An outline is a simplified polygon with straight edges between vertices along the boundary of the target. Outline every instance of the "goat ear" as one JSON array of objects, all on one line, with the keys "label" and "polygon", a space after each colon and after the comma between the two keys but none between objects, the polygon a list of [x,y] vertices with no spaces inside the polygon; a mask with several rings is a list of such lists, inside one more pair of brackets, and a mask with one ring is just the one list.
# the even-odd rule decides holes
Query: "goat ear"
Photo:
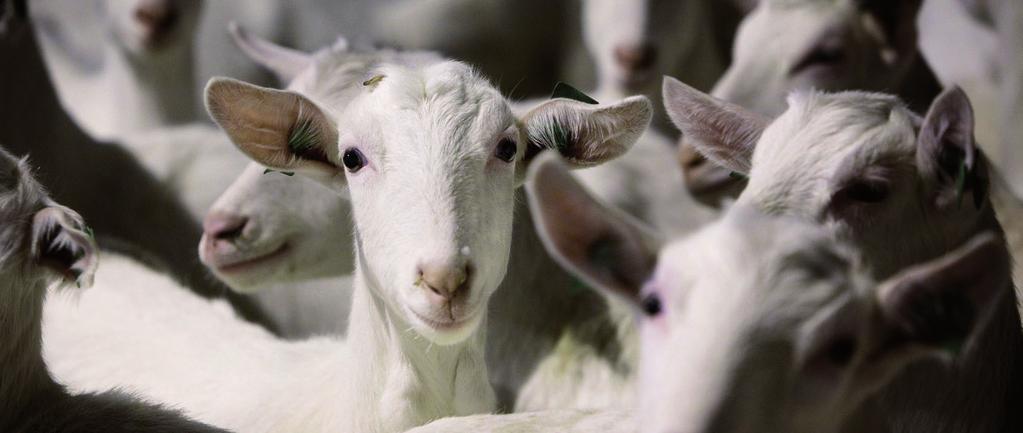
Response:
[{"label": "goat ear", "polygon": [[289,83],[303,71],[312,65],[312,56],[304,52],[280,46],[269,41],[250,34],[245,28],[233,21],[228,24],[228,30],[234,42],[252,61],[274,73],[280,82],[285,84]]},{"label": "goat ear", "polygon": [[239,149],[253,160],[271,169],[289,172],[298,172],[328,185],[343,179],[343,171],[338,167],[337,129],[325,113],[314,103],[298,93],[265,88],[230,79],[213,78],[206,87],[206,106],[213,120],[224,130]]},{"label": "goat ear", "polygon": [[880,286],[876,294],[881,320],[875,322],[882,328],[879,333],[884,344],[878,346],[871,359],[898,359],[903,361],[929,355],[956,355],[955,351],[962,346],[991,313],[998,301],[1008,292],[1010,267],[1008,254],[1001,239],[989,232],[976,237],[958,249],[930,262],[913,267],[891,278]]},{"label": "goat ear", "polygon": [[665,76],[663,84],[663,97],[666,109],[674,124],[680,129],[683,138],[700,153],[715,163],[737,173],[748,174],[751,168],[753,153],[758,140],[770,122],[768,119],[734,104],[720,100],[684,84],[676,79]]},{"label": "goat ear", "polygon": [[530,110],[522,119],[527,145],[523,164],[519,164],[519,178],[524,177],[526,168],[539,153],[546,149],[555,149],[573,169],[595,166],[616,158],[626,153],[645,131],[653,116],[652,105],[646,97],[633,96],[614,104],[600,105],[562,98],[547,101]]},{"label": "goat ear", "polygon": [[900,59],[908,59],[917,52],[918,43],[917,18],[922,6],[923,0],[857,0],[858,8],[873,19],[882,33],[884,48],[881,59],[893,65]]},{"label": "goat ear", "polygon": [[91,286],[97,263],[97,248],[92,235],[80,216],[70,209],[57,205],[52,205],[39,211],[34,215],[32,225],[31,255],[37,264],[52,271],[62,279],[64,283],[85,287]]},{"label": "goat ear", "polygon": [[974,205],[979,209],[987,199],[988,185],[988,176],[987,169],[975,142],[974,131],[974,114],[967,95],[958,87],[951,87],[937,97],[931,106],[920,129],[917,146],[917,161],[921,174],[932,187],[931,191],[937,206],[944,207],[957,203],[967,191],[972,193]]},{"label": "goat ear", "polygon": [[658,248],[655,237],[625,214],[607,208],[592,198],[575,179],[554,152],[543,152],[531,169],[527,187],[532,215],[536,223],[538,233],[548,251],[564,268],[591,286],[638,303],[638,292],[654,270]]}]

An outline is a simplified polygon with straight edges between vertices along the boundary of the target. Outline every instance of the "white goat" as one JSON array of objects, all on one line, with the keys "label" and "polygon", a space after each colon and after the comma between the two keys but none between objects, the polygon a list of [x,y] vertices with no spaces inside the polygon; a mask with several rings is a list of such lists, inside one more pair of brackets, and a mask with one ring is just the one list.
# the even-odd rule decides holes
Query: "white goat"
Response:
[{"label": "white goat", "polygon": [[[125,134],[154,127],[190,122],[198,119],[194,79],[193,42],[200,6],[198,0],[105,0],[93,5],[93,9],[76,7],[84,3],[76,0],[45,0],[32,2],[33,15],[46,62],[63,104],[79,124],[96,139],[107,140],[121,137]],[[77,39],[88,39],[92,36],[93,43],[102,46],[101,53],[82,52],[89,45]],[[89,25],[88,20],[99,21]]]},{"label": "white goat", "polygon": [[32,176],[25,160],[19,160],[0,147],[0,280],[0,369],[0,430],[11,433],[136,432],[196,432],[211,433],[223,431],[186,419],[178,414],[116,392],[72,395],[52,379],[42,356],[42,310],[47,288],[50,284],[87,286],[91,284],[97,263],[96,246],[81,217],[75,212],[52,201]]},{"label": "white goat", "polygon": [[[652,111],[648,100],[637,96],[612,105],[593,106],[565,99],[548,100],[517,121],[505,99],[466,65],[429,56],[403,57],[376,54],[359,63],[357,54],[329,49],[307,58],[308,65],[284,92],[226,79],[213,80],[207,87],[207,104],[212,116],[244,153],[272,169],[305,175],[351,197],[355,228],[355,283],[347,341],[319,340],[288,344],[212,317],[223,315],[207,307],[152,301],[142,288],[97,287],[96,296],[117,296],[142,313],[133,324],[103,322],[101,315],[77,319],[70,307],[54,303],[55,314],[48,314],[47,333],[69,343],[46,348],[60,380],[85,389],[112,384],[132,387],[147,396],[179,405],[196,418],[240,431],[400,431],[446,416],[494,411],[494,395],[487,377],[484,349],[487,302],[506,274],[511,248],[515,190],[524,177],[526,165],[542,148],[555,147],[578,167],[597,164],[624,153],[648,125]],[[186,310],[190,319],[203,329],[183,328],[175,317]],[[114,301],[98,303],[98,309],[121,308]],[[282,403],[280,395],[303,396]],[[186,353],[166,357],[166,348]],[[89,314],[85,300],[77,314]]]},{"label": "white goat", "polygon": [[[605,407],[628,400],[632,356],[629,319],[600,296],[578,287],[574,279],[556,264],[543,249],[528,216],[524,196],[516,200],[517,223],[513,232],[509,274],[495,296],[489,322],[487,357],[491,381],[497,389],[502,408],[521,410],[580,407],[587,408]],[[336,276],[348,273],[353,261],[352,252],[336,248],[353,234],[351,228],[337,222],[350,220],[349,203],[332,200],[326,189],[314,182],[275,173],[264,174],[262,166],[254,165],[229,189],[208,216],[200,254],[204,262],[238,291],[264,297],[281,289],[268,289],[271,284],[289,284],[313,276]],[[239,41],[259,62],[275,69],[280,76],[294,75],[287,63],[298,54],[239,33]],[[344,328],[336,324],[344,318],[325,308],[305,312],[306,319],[318,329]],[[304,304],[316,302],[316,295],[295,286],[295,299]],[[292,329],[292,335],[308,335],[314,329]],[[270,314],[289,305],[266,306]],[[545,299],[541,303],[525,302],[521,299]],[[635,149],[643,156],[657,153]],[[354,54],[348,61],[358,62],[360,57]],[[525,113],[524,103],[515,105]],[[317,312],[329,314],[315,319]],[[633,162],[646,160],[629,156]],[[675,193],[685,194],[677,185]]]},{"label": "white goat", "polygon": [[1018,168],[1023,164],[1023,157],[1018,147],[1023,138],[1023,126],[1019,120],[1020,113],[1023,113],[1023,56],[1020,52],[1020,45],[1023,41],[1023,6],[1018,1],[1008,0],[961,0],[977,17],[994,29],[997,34],[997,69],[999,93],[999,106],[1001,113],[1001,150],[1005,161],[1002,167],[1018,195],[1023,189],[1023,179]]},{"label": "white goat", "polygon": [[[796,94],[788,99],[790,108],[773,122],[669,79],[665,84],[666,107],[686,137],[706,156],[734,171],[749,174],[749,185],[736,202],[774,214],[790,214],[817,221],[857,246],[874,275],[882,279],[911,264],[928,260],[952,250],[980,232],[1002,233],[988,197],[988,162],[973,140],[973,115],[967,97],[956,87],[938,97],[922,120],[893,96],[852,92],[829,95],[816,93]],[[1013,406],[1020,388],[1023,341],[1012,289],[1008,284],[998,293],[990,326],[983,327],[976,343],[951,367],[925,363],[899,376],[885,392],[866,403],[875,409],[856,415],[853,422],[871,426],[872,431],[982,432],[1015,431],[1022,427]],[[997,269],[1005,278],[1009,279],[1009,269]]]},{"label": "white goat", "polygon": [[[706,1],[643,0],[624,2],[613,0],[583,0],[582,31],[585,41],[585,53],[595,60],[595,65],[584,65],[597,73],[596,86],[592,93],[597,100],[614,100],[629,94],[644,94],[656,101],[660,101],[660,79],[665,74],[681,73],[682,80],[699,88],[707,88],[722,73],[728,44],[707,35],[711,28],[730,35],[739,14],[720,2],[713,5]],[[710,221],[715,215],[714,211],[696,202],[687,192],[677,169],[675,148],[669,137],[656,128],[651,128],[640,139],[634,149],[622,157],[606,164],[577,172],[577,177],[604,201],[624,210],[666,234],[683,234]],[[655,125],[660,120],[668,129],[668,117],[656,116]],[[534,101],[526,101],[524,108],[532,105]]]},{"label": "white goat", "polygon": [[[41,167],[36,177],[48,187],[56,199],[74,208],[91,221],[102,245],[126,245],[164,265],[175,277],[185,280],[193,291],[207,297],[224,296],[224,288],[210,279],[207,271],[195,258],[195,245],[201,236],[201,228],[174,196],[121,145],[99,142],[88,136],[63,109],[49,78],[27,12],[14,1],[3,0],[0,7],[0,63],[20,66],[16,68],[0,68],[0,99],[11,101],[31,101],[29,110],[25,104],[5,104],[0,107],[0,140],[12,153],[23,156],[31,153],[33,162]],[[227,293],[233,305],[254,321],[261,320],[259,312],[233,293]],[[160,236],[154,236],[153,227],[159,227]]]},{"label": "white goat", "polygon": [[[725,70],[735,29],[741,17],[741,12],[728,1],[704,0],[638,0],[625,2],[614,0],[582,0],[581,17],[583,46],[575,50],[577,57],[589,56],[589,59],[570,59],[566,76],[576,83],[594,83],[597,99],[614,99],[634,94],[648,95],[660,108],[660,80],[663,75],[672,75],[699,89],[709,89]],[[656,117],[654,123],[662,133],[676,134],[665,115]]]},{"label": "white goat", "polygon": [[[57,0],[43,0],[33,3],[34,20],[45,58],[63,104],[84,129],[98,139],[116,138],[174,193],[180,197],[192,213],[200,217],[248,161],[234,149],[225,135],[215,127],[197,123],[193,51],[193,41],[201,4],[195,0],[107,0],[88,2]],[[99,47],[100,53],[88,53],[90,40]]]},{"label": "white goat", "polygon": [[[940,359],[953,366],[960,346],[968,353],[977,345],[976,338],[990,322],[992,307],[1010,286],[1008,257],[1003,243],[992,234],[981,235],[950,254],[902,272],[878,286],[873,283],[854,255],[854,250],[836,242],[829,228],[790,218],[768,217],[740,206],[732,207],[723,219],[690,236],[659,248],[643,228],[590,198],[560,164],[541,160],[533,170],[530,196],[543,240],[554,255],[584,281],[629,302],[635,309],[642,341],[639,374],[639,432],[740,432],[833,433],[841,431],[888,431],[847,421],[868,398],[878,393],[916,361]],[[991,404],[986,392],[968,396]],[[460,427],[461,422],[449,420],[448,427]]]},{"label": "white goat", "polygon": [[[716,97],[767,116],[775,116],[784,111],[786,96],[793,91],[813,89],[830,91],[849,90],[887,91],[900,96],[915,110],[923,111],[940,92],[941,88],[936,76],[918,51],[916,22],[921,0],[866,1],[852,0],[763,0],[743,21],[736,36],[731,65],[710,93]],[[696,199],[709,205],[718,206],[722,200],[736,197],[744,186],[744,180],[722,167],[709,163],[682,138],[679,148],[679,160],[682,165],[687,188]]]}]

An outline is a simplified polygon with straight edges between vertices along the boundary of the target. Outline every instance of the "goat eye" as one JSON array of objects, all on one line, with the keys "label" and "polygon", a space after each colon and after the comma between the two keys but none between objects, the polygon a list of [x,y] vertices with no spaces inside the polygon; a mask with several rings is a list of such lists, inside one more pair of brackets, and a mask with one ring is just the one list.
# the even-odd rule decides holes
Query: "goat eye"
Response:
[{"label": "goat eye", "polygon": [[844,51],[840,46],[832,45],[823,45],[811,51],[793,66],[791,73],[795,74],[815,66],[819,66],[826,67],[838,64],[844,59]]},{"label": "goat eye", "polygon": [[662,304],[658,294],[652,293],[643,297],[641,301],[641,307],[644,312],[647,316],[654,317],[658,316],[662,311]]},{"label": "goat eye", "polygon": [[854,182],[842,190],[842,194],[847,198],[854,201],[865,203],[878,203],[883,201],[889,196],[889,186],[883,183],[873,182],[861,182]]},{"label": "goat eye", "polygon": [[343,153],[342,160],[343,165],[347,168],[349,172],[354,173],[356,172],[366,165],[366,161],[364,156],[358,149],[350,148]]},{"label": "goat eye", "polygon": [[517,145],[512,139],[506,138],[502,138],[499,142],[495,150],[495,157],[505,162],[511,163],[517,152]]}]

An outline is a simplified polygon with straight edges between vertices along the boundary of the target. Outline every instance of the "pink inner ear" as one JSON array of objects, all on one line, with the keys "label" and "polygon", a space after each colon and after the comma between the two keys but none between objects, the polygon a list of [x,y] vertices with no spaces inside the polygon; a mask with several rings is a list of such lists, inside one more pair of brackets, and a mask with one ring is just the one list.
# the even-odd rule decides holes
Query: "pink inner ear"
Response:
[{"label": "pink inner ear", "polygon": [[738,173],[749,173],[751,168],[753,152],[763,132],[769,124],[771,120],[738,106],[715,98],[686,85],[670,77],[666,77],[664,85],[665,103],[671,118],[686,140],[700,153],[717,164]]},{"label": "pink inner ear", "polygon": [[91,285],[97,263],[95,242],[90,234],[77,227],[84,225],[79,222],[80,218],[69,209],[53,206],[40,211],[33,217],[33,240],[32,253],[40,265],[54,271],[63,278],[65,282],[85,286]]},{"label": "pink inner ear", "polygon": [[879,292],[879,300],[884,315],[905,337],[917,342],[927,344],[941,344],[951,340],[961,340],[968,337],[972,329],[988,315],[996,301],[1010,287],[1008,257],[1003,241],[991,234],[985,233],[976,237],[964,246],[938,259],[912,268],[892,278]]}]

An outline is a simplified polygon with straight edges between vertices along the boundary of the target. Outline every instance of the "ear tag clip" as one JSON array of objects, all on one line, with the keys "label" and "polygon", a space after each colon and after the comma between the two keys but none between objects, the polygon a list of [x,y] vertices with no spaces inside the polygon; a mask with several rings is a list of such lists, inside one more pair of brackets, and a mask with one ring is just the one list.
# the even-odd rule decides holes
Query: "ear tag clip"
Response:
[{"label": "ear tag clip", "polygon": [[371,90],[376,88],[379,84],[386,76],[384,75],[379,75],[372,77],[362,83],[363,87],[370,87]]},{"label": "ear tag clip", "polygon": [[[295,172],[281,171],[280,173],[289,177],[294,176]],[[277,171],[272,169],[266,168],[263,173],[264,175],[268,173],[276,172]]]},{"label": "ear tag clip", "polygon": [[569,99],[588,104],[595,105],[599,104],[599,102],[574,87],[563,82],[557,82],[551,95],[551,99],[555,99],[560,98]]}]

